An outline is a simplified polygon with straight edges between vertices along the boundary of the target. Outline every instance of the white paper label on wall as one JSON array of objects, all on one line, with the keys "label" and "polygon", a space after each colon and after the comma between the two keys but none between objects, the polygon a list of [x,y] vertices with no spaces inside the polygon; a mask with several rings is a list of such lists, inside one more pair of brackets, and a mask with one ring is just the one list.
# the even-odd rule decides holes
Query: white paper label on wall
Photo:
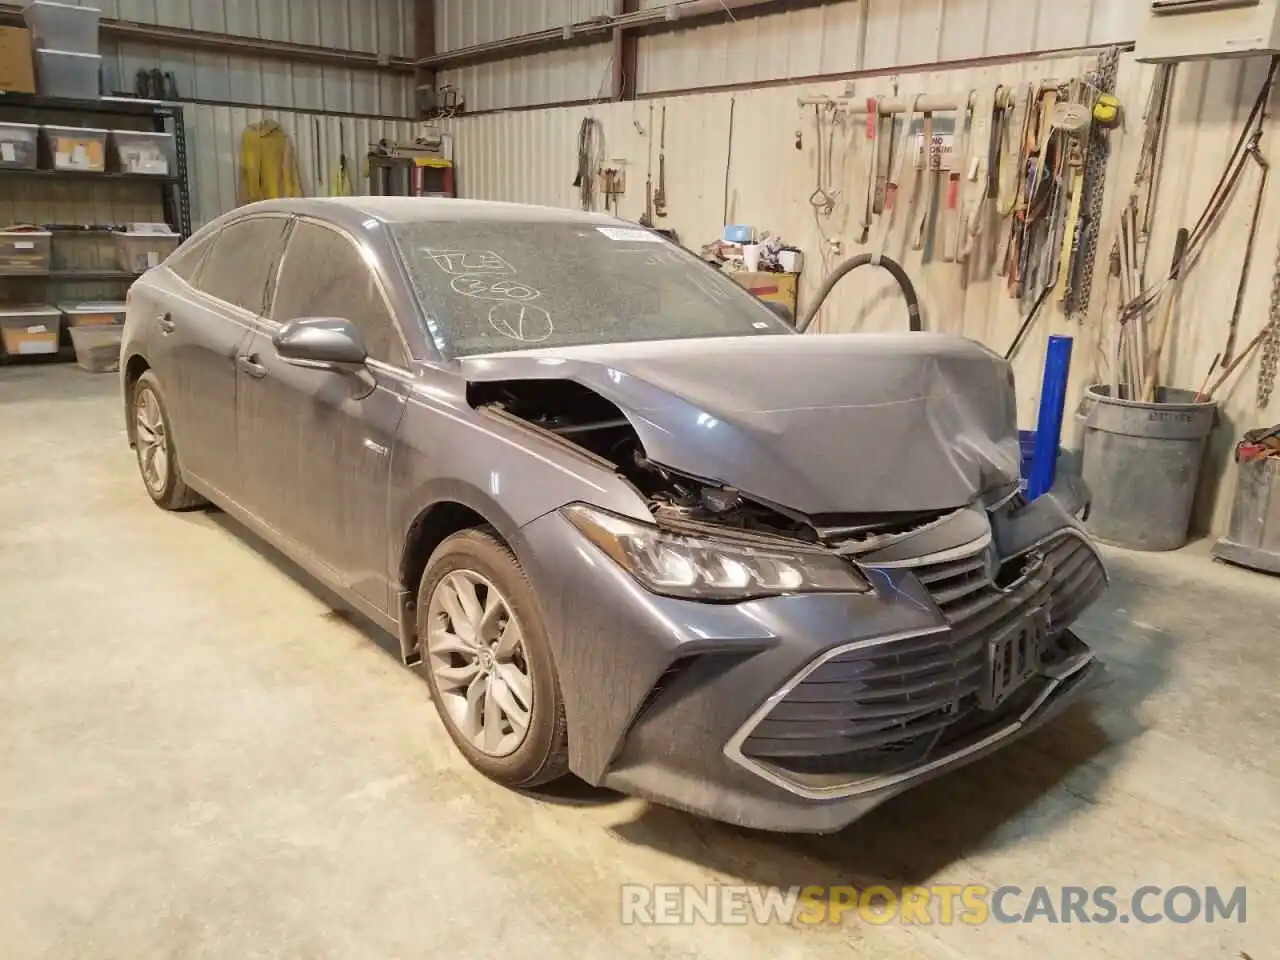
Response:
[{"label": "white paper label on wall", "polygon": [[[956,143],[954,118],[935,117],[932,126],[932,140],[929,150],[928,169],[932,171],[948,171],[956,169],[956,159],[954,155]],[[926,169],[924,161],[924,126],[923,119],[917,119],[911,126],[912,156],[918,169]]]},{"label": "white paper label on wall", "polygon": [[613,240],[620,241],[656,243],[663,243],[664,239],[661,235],[642,229],[634,229],[610,227],[597,227],[598,231]]},{"label": "white paper label on wall", "polygon": [[13,163],[16,159],[16,152],[13,144],[9,142],[0,143],[0,158],[6,163]]},{"label": "white paper label on wall", "polygon": [[160,257],[158,252],[154,251],[147,251],[146,257],[147,267],[152,268],[158,266],[160,262]]}]

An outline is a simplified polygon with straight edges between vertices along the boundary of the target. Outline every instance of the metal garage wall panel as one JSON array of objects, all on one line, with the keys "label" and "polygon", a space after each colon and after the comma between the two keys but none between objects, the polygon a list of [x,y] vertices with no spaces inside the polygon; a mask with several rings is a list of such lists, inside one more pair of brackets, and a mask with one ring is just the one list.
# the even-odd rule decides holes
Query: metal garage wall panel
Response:
[{"label": "metal garage wall panel", "polygon": [[775,14],[641,38],[638,47],[638,85],[643,93],[848,72],[857,69],[857,54],[862,25],[863,3],[848,2]]},{"label": "metal garage wall panel", "polygon": [[107,18],[281,41],[322,45],[337,49],[385,53],[392,56],[412,56],[414,42],[414,0],[63,0],[77,5],[100,7]]},{"label": "metal garage wall panel", "polygon": [[[1148,10],[1147,0],[849,0],[839,3],[733,22],[729,21],[701,28],[640,38],[640,90],[650,92],[900,67],[1118,43],[1135,38],[1140,17]],[[647,6],[662,7],[662,0],[649,0]],[[858,50],[865,50],[865,62],[858,63]]]},{"label": "metal garage wall panel", "polygon": [[239,201],[239,157],[242,133],[247,125],[266,119],[277,120],[289,135],[297,154],[300,182],[306,196],[330,196],[339,155],[345,143],[349,172],[357,193],[368,190],[363,178],[364,158],[370,144],[384,138],[401,141],[412,140],[415,126],[408,121],[385,121],[357,118],[343,118],[288,111],[256,110],[190,104],[183,109],[189,138],[190,174],[193,191],[193,222],[199,226],[236,207]]},{"label": "metal garage wall panel", "polygon": [[[1172,123],[1164,154],[1148,268],[1148,281],[1168,269],[1177,229],[1194,224],[1212,194],[1268,70],[1267,57],[1248,59],[1191,62],[1179,65],[1173,94]],[[1244,258],[1258,174],[1253,166],[1248,167],[1223,215],[1185,281],[1165,353],[1171,383],[1194,390],[1202,384],[1217,353],[1223,350]],[[1202,527],[1221,534],[1228,524],[1235,474],[1231,452],[1242,431],[1277,422],[1280,395],[1263,411],[1256,406],[1259,355],[1255,352],[1216,397],[1221,405],[1219,427],[1210,437],[1211,465],[1206,467],[1199,512]],[[1237,354],[1267,322],[1277,252],[1280,248],[1280,185],[1273,173],[1265,198],[1236,341]],[[1136,119],[1147,99],[1154,68],[1126,60],[1120,79],[1120,96]],[[1262,141],[1262,153],[1274,164],[1278,155],[1272,127]],[[1132,141],[1141,140],[1140,124],[1134,119]],[[1138,150],[1134,142],[1129,158]]]},{"label": "metal garage wall panel", "polygon": [[[640,93],[773,81],[1103,45],[1133,40],[1149,0],[845,0],[734,21],[727,12],[722,23],[639,38],[638,45],[638,84]],[[583,48],[529,56],[447,72],[442,76],[462,91],[471,110],[487,110],[596,97],[607,74],[611,49],[607,43]],[[611,11],[610,0],[436,0],[438,44],[445,50],[555,26]],[[667,0],[644,0],[642,7],[663,7]]]},{"label": "metal garage wall panel", "polygon": [[[801,95],[842,93],[843,82],[823,82],[680,96],[650,101],[598,104],[588,110],[603,123],[606,156],[627,160],[630,189],[619,205],[622,217],[636,221],[643,211],[645,174],[654,145],[640,130],[656,132],[664,103],[667,109],[667,182],[670,214],[662,224],[676,230],[685,246],[695,249],[718,236],[725,222],[748,222],[800,246],[807,253],[801,300],[812,296],[824,275],[822,241],[809,200],[816,184],[816,134],[812,113],[796,104]],[[464,196],[576,207],[578,199],[572,183],[576,165],[577,130],[589,108],[555,108],[457,119],[449,123],[460,167],[459,186]],[[927,328],[971,336],[1004,352],[1021,321],[1022,307],[1006,295],[1004,281],[980,261],[994,255],[989,249],[972,269],[925,260],[905,244],[905,217],[901,217],[886,252],[904,262],[917,280]],[[859,95],[958,91],[1028,80],[1074,77],[1087,68],[1089,61],[1072,58],[1064,60],[1031,60],[980,69],[911,73],[858,80]],[[828,331],[904,330],[907,318],[895,288],[882,276],[871,271],[837,288],[823,312],[819,328]],[[855,243],[857,181],[866,166],[860,123],[848,123],[835,134],[835,181],[848,195],[822,230],[840,239],[847,255],[862,249]],[[1023,416],[1031,424],[1037,407],[1044,332],[1052,328],[1079,334],[1079,328],[1056,313],[1044,319],[1033,343],[1017,359]],[[794,147],[797,128],[802,134],[802,150]],[[1088,359],[1081,359],[1077,371],[1081,378]],[[730,146],[730,107],[733,113],[732,150]]]},{"label": "metal garage wall panel", "polygon": [[[798,95],[840,93],[844,84],[829,81],[657,99],[652,104],[668,106],[667,155],[669,216],[664,222],[693,250],[718,235],[725,220],[752,223],[799,245],[807,254],[800,298],[811,298],[824,272],[822,240],[808,199],[816,184],[813,115],[796,104]],[[1193,223],[1212,193],[1266,71],[1266,58],[1185,64],[1179,69],[1148,265],[1149,281],[1166,270],[1178,227]],[[558,108],[451,121],[464,196],[575,206],[576,131],[587,109]],[[1248,170],[1185,285],[1166,351],[1168,383],[1197,388],[1223,345],[1246,243],[1257,171]],[[947,264],[908,249],[900,220],[886,251],[906,264],[920,292],[926,328],[970,336],[1003,354],[1024,316],[1025,307],[1008,297],[1003,279],[994,275],[989,230],[969,266]],[[1034,425],[1047,334],[1062,333],[1076,337],[1070,397],[1109,377],[1100,339],[1106,284],[1095,283],[1093,307],[1083,323],[1065,318],[1053,301],[1014,362],[1023,426]],[[1232,492],[1231,446],[1243,430],[1276,420],[1275,410],[1258,411],[1255,401],[1258,361],[1255,354],[1221,395],[1223,422],[1212,438],[1212,465],[1198,516],[1198,527],[1221,533],[1228,521]],[[1026,80],[1073,77],[1088,67],[1089,60],[1029,60],[979,69],[913,72],[858,80],[858,94],[936,92],[963,91]],[[1100,237],[1100,250],[1110,249],[1119,211],[1131,184],[1142,140],[1141,118],[1154,70],[1127,57],[1122,62],[1118,94],[1132,120],[1113,135],[1112,164]],[[818,323],[827,331],[901,330],[907,319],[894,285],[869,269],[836,289]],[[635,126],[651,131],[648,101],[592,107],[604,127],[607,154],[627,159],[631,188],[619,206],[622,217],[638,220],[644,205],[644,174],[652,144]],[[1239,350],[1258,332],[1268,316],[1275,252],[1280,246],[1280,178],[1271,178],[1236,343]],[[823,231],[842,240],[843,255],[859,252],[853,233],[865,145],[853,124],[837,130],[834,182],[847,192]],[[728,175],[728,215],[725,211],[729,103],[734,103],[733,149]],[[795,129],[803,132],[802,150],[795,150]]]},{"label": "metal garage wall panel", "polygon": [[612,13],[612,0],[435,0],[436,41],[439,52],[446,51],[555,27]]},{"label": "metal garage wall panel", "polygon": [[602,98],[609,95],[612,72],[611,46],[606,43],[558,50],[516,59],[481,64],[441,73],[440,82],[451,83],[465,94],[467,110],[478,111]]},{"label": "metal garage wall panel", "polygon": [[182,97],[263,105],[275,108],[344,112],[369,115],[408,118],[413,116],[413,81],[411,77],[356,70],[126,43],[103,49],[107,80],[113,90],[133,90],[137,71],[156,67],[173,73]]}]

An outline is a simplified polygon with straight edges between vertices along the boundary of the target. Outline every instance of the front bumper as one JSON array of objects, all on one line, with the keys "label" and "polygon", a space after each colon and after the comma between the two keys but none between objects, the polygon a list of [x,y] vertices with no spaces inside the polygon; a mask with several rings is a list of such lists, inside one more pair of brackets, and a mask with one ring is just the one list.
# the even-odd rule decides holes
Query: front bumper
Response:
[{"label": "front bumper", "polygon": [[[790,596],[731,604],[707,604],[654,596],[586,541],[557,513],[524,527],[515,546],[547,615],[568,720],[571,769],[586,781],[747,827],[790,832],[834,832],[899,792],[997,749],[1052,718],[1084,689],[1097,668],[1092,654],[1065,626],[1099,593],[1106,576],[1095,551],[1057,504],[1036,502],[1014,523],[992,523],[983,552],[1040,557],[1042,562],[1015,583],[983,587],[990,573],[965,551],[943,550],[941,564],[924,565],[938,540],[921,539],[922,556],[873,566],[874,593]],[[1044,612],[1055,621],[1036,672],[999,704],[981,702],[982,662],[991,636]],[[1070,559],[1055,568],[1053,544],[1070,543]]]}]

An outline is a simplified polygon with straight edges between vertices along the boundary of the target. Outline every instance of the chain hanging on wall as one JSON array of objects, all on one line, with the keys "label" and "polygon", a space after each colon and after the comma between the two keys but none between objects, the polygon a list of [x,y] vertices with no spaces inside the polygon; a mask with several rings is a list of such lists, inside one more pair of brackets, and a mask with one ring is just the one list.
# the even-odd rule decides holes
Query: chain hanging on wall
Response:
[{"label": "chain hanging on wall", "polygon": [[[1068,315],[1081,319],[1088,308],[1092,294],[1094,269],[1097,255],[1105,195],[1106,175],[1110,151],[1109,131],[1095,126],[1091,133],[1086,155],[1085,170],[1087,220],[1079,240],[1079,251],[1074,253],[1078,267],[1070,287],[1065,294],[1065,309]],[[1120,49],[1112,47],[1100,55],[1097,68],[1091,80],[1098,94],[1114,94],[1116,89]]]},{"label": "chain hanging on wall", "polygon": [[1276,254],[1266,333],[1263,338],[1256,399],[1259,408],[1264,409],[1268,406],[1273,392],[1280,358],[1280,245]]}]

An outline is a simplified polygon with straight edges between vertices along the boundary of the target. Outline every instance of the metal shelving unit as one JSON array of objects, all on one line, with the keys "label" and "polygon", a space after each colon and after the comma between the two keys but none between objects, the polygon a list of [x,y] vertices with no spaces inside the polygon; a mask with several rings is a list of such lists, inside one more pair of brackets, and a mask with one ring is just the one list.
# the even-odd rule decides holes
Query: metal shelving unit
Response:
[{"label": "metal shelving unit", "polygon": [[[111,172],[6,169],[0,167],[0,201],[18,185],[65,184],[80,192],[98,188],[84,197],[87,208],[99,194],[110,197],[110,191],[122,187],[135,188],[144,185],[159,191],[164,221],[184,240],[191,234],[192,222],[184,116],[180,105],[118,97],[106,97],[95,100],[78,100],[0,93],[0,121],[142,130],[173,135],[175,170],[167,176]],[[43,300],[50,303],[77,298],[76,289],[86,284],[128,284],[141,275],[123,270],[96,269],[54,269],[47,272],[0,277],[0,294],[10,284],[45,287]],[[57,235],[109,236],[116,224],[90,224],[79,226],[52,223],[45,226]],[[59,354],[47,355],[43,359],[74,359],[66,326],[62,326]],[[9,357],[0,350],[0,363],[36,361],[36,356]],[[65,217],[66,201],[59,203],[59,217]]]}]

